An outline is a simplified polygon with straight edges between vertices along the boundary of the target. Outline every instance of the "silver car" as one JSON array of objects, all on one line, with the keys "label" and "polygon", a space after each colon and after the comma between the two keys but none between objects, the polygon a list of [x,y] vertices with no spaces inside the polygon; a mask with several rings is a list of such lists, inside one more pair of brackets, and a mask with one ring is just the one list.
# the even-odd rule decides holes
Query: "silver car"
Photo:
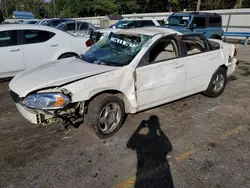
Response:
[{"label": "silver car", "polygon": [[60,24],[56,27],[58,29],[69,33],[75,36],[83,36],[90,33],[91,30],[96,30],[97,28],[92,24],[87,22],[81,21],[66,21],[68,22],[64,22]]}]

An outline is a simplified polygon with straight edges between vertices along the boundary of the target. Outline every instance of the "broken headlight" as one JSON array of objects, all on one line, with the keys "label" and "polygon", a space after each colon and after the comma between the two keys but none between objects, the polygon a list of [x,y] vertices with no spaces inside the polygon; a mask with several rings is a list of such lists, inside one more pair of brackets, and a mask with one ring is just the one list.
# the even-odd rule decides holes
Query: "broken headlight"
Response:
[{"label": "broken headlight", "polygon": [[30,108],[47,110],[51,110],[64,108],[71,100],[68,96],[61,93],[39,93],[37,94],[33,94],[29,95],[23,99],[22,104],[27,107]]}]

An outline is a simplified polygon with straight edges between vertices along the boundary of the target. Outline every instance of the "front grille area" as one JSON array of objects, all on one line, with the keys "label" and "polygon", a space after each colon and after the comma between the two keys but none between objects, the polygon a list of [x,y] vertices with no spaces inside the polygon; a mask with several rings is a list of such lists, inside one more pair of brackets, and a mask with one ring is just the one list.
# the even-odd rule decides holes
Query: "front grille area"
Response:
[{"label": "front grille area", "polygon": [[21,102],[20,101],[19,95],[17,94],[11,90],[9,92],[13,100],[17,103]]}]

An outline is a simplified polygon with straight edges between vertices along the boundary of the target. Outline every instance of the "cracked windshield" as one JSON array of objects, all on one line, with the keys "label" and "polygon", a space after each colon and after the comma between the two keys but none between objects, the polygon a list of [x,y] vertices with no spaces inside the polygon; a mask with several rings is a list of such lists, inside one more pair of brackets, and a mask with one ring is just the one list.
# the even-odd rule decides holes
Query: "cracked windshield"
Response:
[{"label": "cracked windshield", "polygon": [[80,57],[84,60],[90,63],[106,65],[115,66],[123,66],[129,64],[134,58],[138,53],[146,42],[153,37],[146,35],[116,34],[111,32],[110,34],[97,43],[84,54]]}]

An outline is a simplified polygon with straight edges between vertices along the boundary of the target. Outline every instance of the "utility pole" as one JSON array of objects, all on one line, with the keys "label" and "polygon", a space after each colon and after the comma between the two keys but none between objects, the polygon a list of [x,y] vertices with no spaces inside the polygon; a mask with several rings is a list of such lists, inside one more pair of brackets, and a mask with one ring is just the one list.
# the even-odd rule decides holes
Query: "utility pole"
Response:
[{"label": "utility pole", "polygon": [[5,0],[5,6],[6,18],[8,18],[8,11],[7,4],[7,0]]},{"label": "utility pole", "polygon": [[53,0],[53,4],[54,12],[54,16],[56,19],[56,5],[55,0]]},{"label": "utility pole", "polygon": [[201,1],[202,0],[198,0],[197,5],[196,11],[199,12],[200,11]]}]

